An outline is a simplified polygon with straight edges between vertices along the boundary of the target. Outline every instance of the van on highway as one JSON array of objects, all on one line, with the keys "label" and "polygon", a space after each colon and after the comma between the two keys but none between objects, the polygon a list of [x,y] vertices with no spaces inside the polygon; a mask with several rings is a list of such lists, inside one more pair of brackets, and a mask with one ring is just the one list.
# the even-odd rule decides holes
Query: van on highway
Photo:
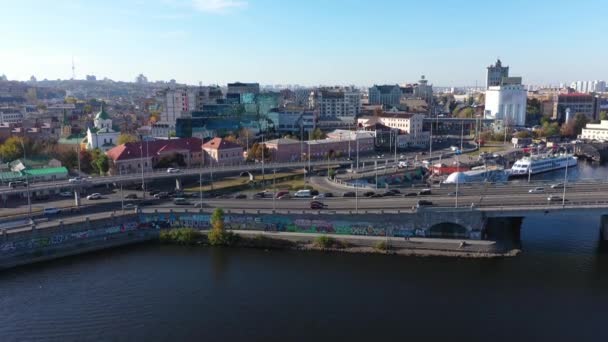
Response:
[{"label": "van on highway", "polygon": [[23,181],[12,181],[14,182],[9,182],[8,186],[12,188],[21,187],[27,187],[27,182]]},{"label": "van on highway", "polygon": [[294,195],[295,198],[310,198],[312,195],[311,190],[307,190],[307,189],[305,190],[301,190],[297,191]]}]

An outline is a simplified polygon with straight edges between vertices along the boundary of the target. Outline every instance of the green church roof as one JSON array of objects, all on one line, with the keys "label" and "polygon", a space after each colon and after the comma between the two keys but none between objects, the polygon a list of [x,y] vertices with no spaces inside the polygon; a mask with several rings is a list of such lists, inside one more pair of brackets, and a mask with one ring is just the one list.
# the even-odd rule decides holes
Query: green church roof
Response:
[{"label": "green church roof", "polygon": [[110,119],[110,117],[107,112],[106,112],[104,108],[103,103],[101,105],[101,111],[96,114],[95,119],[108,120]]}]

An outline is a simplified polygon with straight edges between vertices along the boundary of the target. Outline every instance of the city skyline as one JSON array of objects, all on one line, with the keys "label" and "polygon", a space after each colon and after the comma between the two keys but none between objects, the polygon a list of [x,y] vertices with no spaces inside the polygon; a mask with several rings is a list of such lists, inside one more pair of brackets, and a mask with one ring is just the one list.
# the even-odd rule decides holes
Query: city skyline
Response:
[{"label": "city skyline", "polygon": [[[39,79],[69,79],[72,75],[72,58],[76,66],[76,79],[83,79],[87,73],[120,81],[133,81],[137,74],[144,73],[151,81],[175,79],[179,83],[225,84],[232,81],[308,85],[352,84],[356,85],[391,84],[417,81],[423,73],[435,86],[483,86],[486,67],[500,57],[513,73],[522,76],[525,84],[556,84],[578,80],[605,79],[608,71],[602,57],[605,48],[592,43],[602,39],[601,13],[608,8],[608,4],[592,0],[564,10],[565,1],[518,2],[519,6],[506,8],[476,0],[468,1],[456,6],[438,1],[419,3],[388,0],[379,2],[355,1],[346,6],[340,1],[328,3],[318,0],[286,4],[271,0],[183,0],[82,2],[61,0],[51,4],[36,4],[38,11],[30,11],[35,1],[25,1],[5,6],[5,17],[0,24],[3,32],[10,32],[11,38],[5,41],[0,56],[0,73],[13,80],[28,80],[33,74]],[[571,52],[590,51],[583,60]],[[511,19],[509,24],[499,23],[501,18]]]}]

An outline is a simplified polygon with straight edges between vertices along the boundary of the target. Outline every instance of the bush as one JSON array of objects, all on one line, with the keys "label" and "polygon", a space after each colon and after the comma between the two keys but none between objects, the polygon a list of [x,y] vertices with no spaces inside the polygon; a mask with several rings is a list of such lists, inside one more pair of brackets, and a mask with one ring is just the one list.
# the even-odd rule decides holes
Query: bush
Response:
[{"label": "bush", "polygon": [[208,241],[211,246],[233,246],[237,243],[239,239],[238,235],[232,232],[223,230],[211,230],[208,234]]},{"label": "bush", "polygon": [[164,243],[171,243],[183,245],[190,245],[196,243],[200,235],[195,229],[189,228],[182,228],[178,229],[162,230],[160,233],[160,241]]},{"label": "bush", "polygon": [[388,251],[389,249],[389,247],[386,241],[378,241],[374,246],[375,249],[381,251]]},{"label": "bush", "polygon": [[343,248],[346,246],[341,242],[332,237],[327,236],[323,235],[325,236],[320,236],[315,239],[314,244],[317,248],[325,249],[336,248]]}]

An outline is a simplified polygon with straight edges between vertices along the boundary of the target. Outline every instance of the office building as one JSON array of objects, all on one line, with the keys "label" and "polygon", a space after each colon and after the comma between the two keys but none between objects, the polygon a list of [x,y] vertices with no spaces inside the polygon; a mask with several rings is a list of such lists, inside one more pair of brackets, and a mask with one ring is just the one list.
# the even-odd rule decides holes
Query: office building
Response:
[{"label": "office building", "polygon": [[500,59],[497,59],[495,65],[491,65],[487,67],[486,89],[489,89],[490,87],[497,86],[501,85],[502,79],[508,77],[509,77],[509,67],[505,66],[503,67]]},{"label": "office building", "polygon": [[369,101],[368,101],[370,105],[382,105],[389,109],[393,107],[398,107],[402,96],[401,88],[397,85],[375,85],[369,89]]}]

